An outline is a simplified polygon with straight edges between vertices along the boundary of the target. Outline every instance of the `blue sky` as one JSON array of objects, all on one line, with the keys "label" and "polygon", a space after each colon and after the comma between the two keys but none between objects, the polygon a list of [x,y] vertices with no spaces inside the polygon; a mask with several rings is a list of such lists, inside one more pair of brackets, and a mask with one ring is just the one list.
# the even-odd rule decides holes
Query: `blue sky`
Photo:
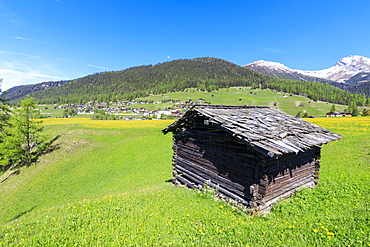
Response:
[{"label": "blue sky", "polygon": [[16,85],[76,78],[102,71],[120,70],[135,66],[152,64],[179,59],[190,59],[200,57],[217,57],[240,65],[244,65],[260,59],[282,63],[291,68],[306,70],[316,70],[328,68],[342,58],[351,55],[361,55],[370,58],[370,0],[325,0],[246,0],[242,1],[206,0],[180,0],[176,1],[162,0],[106,0],[102,1],[92,0],[0,0],[0,78],[3,78],[2,89],[5,90]]}]

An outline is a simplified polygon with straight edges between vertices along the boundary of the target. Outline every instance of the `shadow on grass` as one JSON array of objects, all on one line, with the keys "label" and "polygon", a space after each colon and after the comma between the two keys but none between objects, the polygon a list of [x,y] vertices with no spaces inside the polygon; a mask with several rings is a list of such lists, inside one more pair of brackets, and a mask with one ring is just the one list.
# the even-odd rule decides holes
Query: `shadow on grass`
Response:
[{"label": "shadow on grass", "polygon": [[18,170],[15,170],[11,171],[7,173],[6,173],[2,176],[0,176],[0,185],[8,179],[11,177],[9,176],[18,175],[19,175],[20,171]]},{"label": "shadow on grass", "polygon": [[35,206],[30,209],[20,213],[14,217],[12,218],[8,221],[7,220],[7,224],[9,222],[11,222],[18,219],[20,217],[32,211],[37,207]]}]

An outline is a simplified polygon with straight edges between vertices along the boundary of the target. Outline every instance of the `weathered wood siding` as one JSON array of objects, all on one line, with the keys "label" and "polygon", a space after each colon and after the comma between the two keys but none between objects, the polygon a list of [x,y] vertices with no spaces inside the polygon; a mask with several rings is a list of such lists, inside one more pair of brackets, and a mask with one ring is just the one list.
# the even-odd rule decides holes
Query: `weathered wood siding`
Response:
[{"label": "weathered wood siding", "polygon": [[255,193],[261,196],[263,200],[256,200],[256,202],[259,206],[262,209],[270,206],[281,198],[287,197],[296,191],[295,190],[301,187],[313,187],[318,181],[319,168],[320,158],[320,148],[316,147],[304,152],[300,152],[297,154],[286,154],[276,159],[267,159],[263,161],[264,165],[263,176],[258,183],[255,185],[256,189]]},{"label": "weathered wood siding", "polygon": [[220,193],[249,205],[249,201],[251,200],[250,185],[255,182],[258,175],[255,174],[257,163],[255,151],[247,148],[243,145],[235,142],[229,135],[209,132],[205,132],[197,130],[187,130],[175,135],[173,148],[174,150],[173,163],[176,174],[175,181],[179,181],[186,184],[190,187],[196,187],[209,180],[214,186],[218,185],[217,187]]}]

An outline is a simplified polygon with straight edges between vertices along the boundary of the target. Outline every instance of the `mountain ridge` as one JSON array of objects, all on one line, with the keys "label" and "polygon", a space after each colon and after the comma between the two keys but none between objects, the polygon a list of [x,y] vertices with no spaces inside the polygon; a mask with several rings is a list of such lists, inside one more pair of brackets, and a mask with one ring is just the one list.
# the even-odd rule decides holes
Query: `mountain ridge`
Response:
[{"label": "mountain ridge", "polygon": [[285,79],[315,81],[319,81],[323,83],[327,83],[345,90],[348,90],[353,93],[365,93],[367,97],[370,97],[370,93],[367,85],[370,80],[370,59],[366,57],[357,55],[351,55],[343,58],[337,62],[331,67],[326,69],[313,71],[293,69],[290,68],[281,63],[261,60],[245,65],[243,67],[252,69],[261,73],[278,78]]},{"label": "mountain ridge", "polygon": [[292,69],[281,63],[277,62],[267,61],[263,60],[259,60],[252,63],[243,66],[243,67],[252,69],[258,72],[281,79],[300,80],[304,80],[313,82],[315,81],[319,81],[324,83],[327,82],[332,82],[329,80],[325,80],[327,79],[307,75],[300,73],[300,70],[298,70]]},{"label": "mountain ridge", "polygon": [[335,63],[332,67],[323,70],[311,71],[307,71],[299,70],[299,72],[306,75],[318,77],[338,82],[345,83],[349,79],[359,73],[364,72],[370,72],[370,59],[363,56],[355,55],[351,55],[343,58],[339,61]]}]

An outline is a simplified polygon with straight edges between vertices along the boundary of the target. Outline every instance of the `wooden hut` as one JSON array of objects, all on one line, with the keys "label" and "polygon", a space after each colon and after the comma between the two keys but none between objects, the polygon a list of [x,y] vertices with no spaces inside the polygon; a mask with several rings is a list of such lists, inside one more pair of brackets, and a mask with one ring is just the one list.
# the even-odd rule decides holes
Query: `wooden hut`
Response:
[{"label": "wooden hut", "polygon": [[218,193],[226,197],[231,198],[249,207],[259,210],[267,209],[281,198],[286,198],[301,186],[312,187],[317,183],[320,166],[320,155],[321,145],[341,138],[342,136],[296,117],[291,116],[269,107],[251,106],[198,105],[194,105],[185,115],[163,130],[164,135],[172,131],[174,138],[173,148],[174,152],[173,159],[173,182],[177,185],[182,184],[192,188],[198,188],[207,183],[216,189]]}]

